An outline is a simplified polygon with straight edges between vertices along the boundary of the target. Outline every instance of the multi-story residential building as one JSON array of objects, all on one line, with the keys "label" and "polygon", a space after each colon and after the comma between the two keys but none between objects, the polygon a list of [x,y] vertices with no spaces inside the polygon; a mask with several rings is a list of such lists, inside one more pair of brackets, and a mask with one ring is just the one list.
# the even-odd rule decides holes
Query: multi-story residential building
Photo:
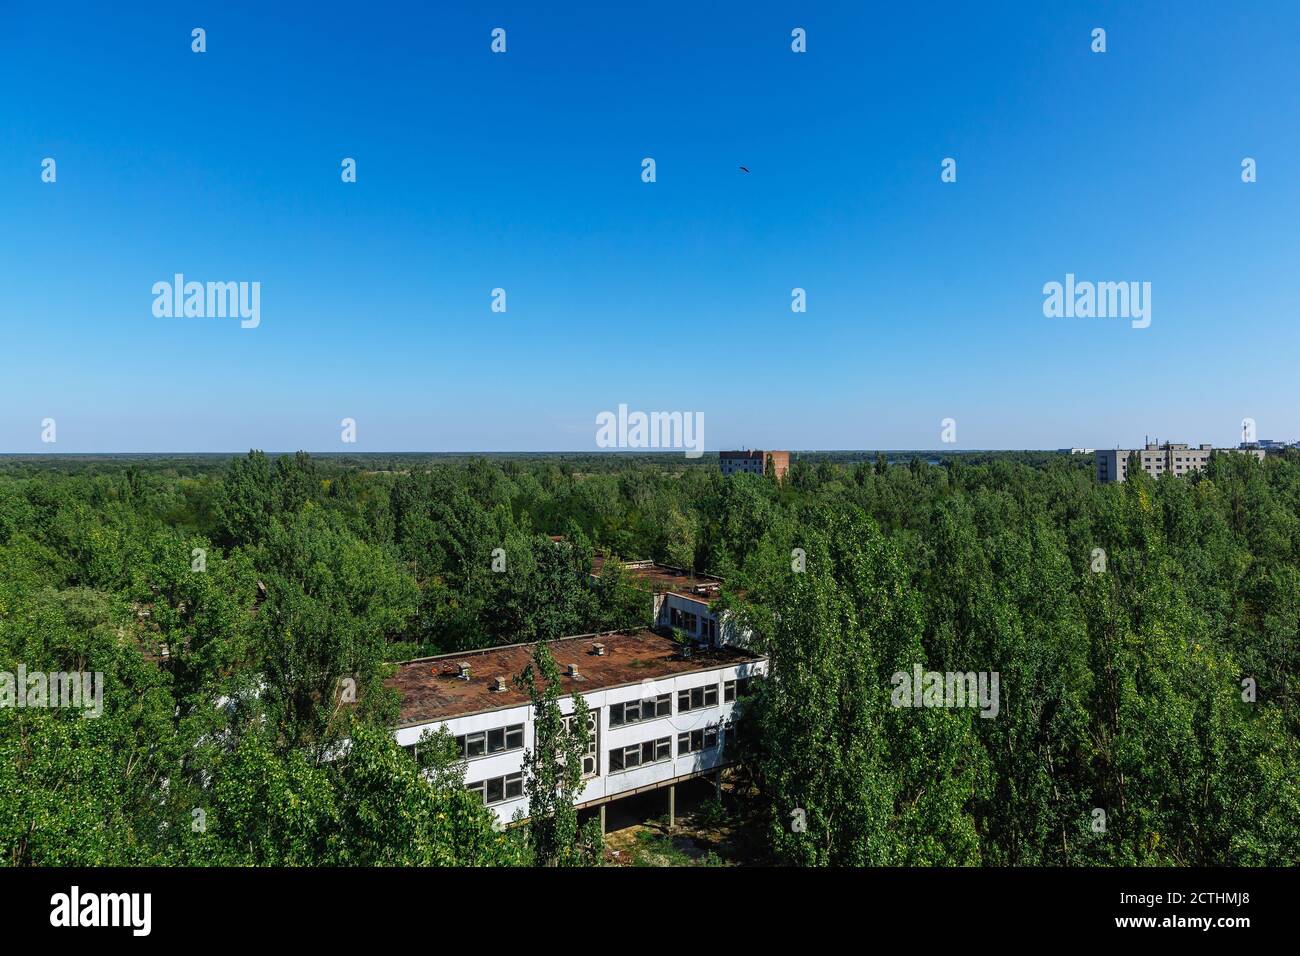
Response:
[{"label": "multi-story residential building", "polygon": [[[573,693],[583,695],[593,739],[583,763],[584,786],[574,805],[581,808],[599,808],[603,831],[607,802],[652,790],[666,789],[672,826],[677,783],[711,775],[720,785],[721,771],[733,761],[735,708],[749,690],[751,681],[766,673],[767,659],[736,647],[683,649],[670,638],[642,629],[569,637],[552,642],[549,647],[562,673],[561,707],[570,720],[583,718],[573,714]],[[528,695],[513,682],[533,658],[535,644],[521,644],[423,659],[402,664],[388,683],[402,694],[397,743],[413,751],[425,729],[448,728],[467,762],[466,788],[480,795],[502,824],[529,813],[523,782],[523,751],[534,746],[534,714]]]},{"label": "multi-story residential building", "polygon": [[1155,478],[1165,473],[1180,476],[1203,469],[1211,454],[1215,452],[1252,454],[1261,460],[1265,457],[1263,449],[1215,449],[1209,444],[1201,444],[1196,449],[1184,443],[1166,443],[1147,442],[1144,449],[1102,449],[1095,453],[1097,480],[1104,483],[1126,480],[1129,457],[1136,455],[1142,470]]},{"label": "multi-story residential building", "polygon": [[757,450],[746,450],[742,451],[720,451],[720,466],[723,476],[743,472],[757,474],[773,474],[779,479],[784,477],[789,470],[790,455],[789,451]]},{"label": "multi-story residential building", "polygon": [[1282,441],[1263,439],[1243,442],[1237,447],[1242,450],[1263,450],[1266,454],[1280,454],[1291,448],[1300,448],[1300,442],[1294,441]]},{"label": "multi-story residential building", "polygon": [[[723,579],[711,575],[694,573],[649,560],[622,561],[623,567],[641,590],[650,596],[653,627],[660,629],[676,629],[686,633],[699,642],[712,646],[747,645],[751,635],[737,623],[733,615],[726,611],[715,613],[710,606],[720,595]],[[591,573],[594,578],[600,575],[608,558],[597,554],[593,559]]]}]

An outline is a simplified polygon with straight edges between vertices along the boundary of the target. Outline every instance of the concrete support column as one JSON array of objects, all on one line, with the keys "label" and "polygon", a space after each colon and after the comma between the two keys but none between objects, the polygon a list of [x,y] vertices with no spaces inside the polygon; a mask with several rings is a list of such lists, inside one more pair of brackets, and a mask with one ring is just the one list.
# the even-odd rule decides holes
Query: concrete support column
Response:
[{"label": "concrete support column", "polygon": [[675,829],[675,784],[671,784],[668,789],[669,803],[669,808],[668,825],[670,830]]},{"label": "concrete support column", "polygon": [[715,773],[715,791],[717,799],[720,801],[722,797],[722,769],[718,768]]},{"label": "concrete support column", "polygon": [[600,832],[602,836],[606,834],[606,806],[603,802],[599,807],[599,816]]}]

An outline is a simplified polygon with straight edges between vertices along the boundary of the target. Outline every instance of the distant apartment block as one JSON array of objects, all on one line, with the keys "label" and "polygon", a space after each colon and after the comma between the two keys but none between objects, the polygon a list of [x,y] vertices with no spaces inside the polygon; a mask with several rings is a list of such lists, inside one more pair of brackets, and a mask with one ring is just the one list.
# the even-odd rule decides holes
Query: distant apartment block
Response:
[{"label": "distant apartment block", "polygon": [[1253,450],[1258,449],[1272,455],[1280,454],[1291,448],[1300,448],[1300,441],[1281,441],[1265,439],[1259,439],[1258,441],[1248,442],[1243,442],[1237,447],[1241,450]]},{"label": "distant apartment block", "polygon": [[[1126,481],[1129,456],[1136,455],[1143,471],[1155,478],[1166,473],[1181,476],[1204,468],[1211,454],[1216,451],[1210,444],[1201,444],[1196,449],[1184,443],[1165,443],[1147,442],[1145,449],[1102,449],[1095,453],[1097,480],[1103,483]],[[1266,453],[1261,449],[1247,448],[1243,449],[1216,449],[1224,453],[1252,454],[1262,461]]]},{"label": "distant apartment block", "polygon": [[[673,639],[642,629],[562,638],[549,645],[561,673],[561,707],[570,723],[585,716],[573,714],[573,693],[584,697],[592,741],[583,760],[584,787],[574,804],[579,808],[599,808],[603,830],[605,803],[650,790],[667,789],[671,826],[677,783],[711,775],[720,783],[722,769],[733,762],[736,706],[749,691],[751,681],[767,672],[767,659],[736,647],[694,647],[684,651]],[[533,709],[527,694],[513,683],[532,659],[535,644],[521,644],[423,659],[402,664],[387,684],[401,693],[397,743],[414,753],[422,732],[446,726],[467,764],[466,788],[479,796],[503,824],[529,812],[523,781],[523,751],[535,746]]]},{"label": "distant apartment block", "polygon": [[1073,455],[1092,454],[1096,451],[1092,448],[1073,447],[1057,449],[1060,453]]},{"label": "distant apartment block", "polygon": [[[672,628],[683,631],[699,642],[710,646],[747,645],[750,633],[742,630],[729,612],[715,613],[710,610],[710,604],[719,597],[723,579],[711,575],[695,573],[647,560],[622,561],[622,566],[639,588],[650,595],[653,626],[662,629]],[[599,577],[608,558],[597,554],[593,559],[591,576]]]},{"label": "distant apartment block", "polygon": [[720,466],[723,476],[742,472],[762,475],[770,473],[779,479],[785,476],[789,468],[790,455],[789,451],[757,450],[746,450],[742,451],[720,451]]}]

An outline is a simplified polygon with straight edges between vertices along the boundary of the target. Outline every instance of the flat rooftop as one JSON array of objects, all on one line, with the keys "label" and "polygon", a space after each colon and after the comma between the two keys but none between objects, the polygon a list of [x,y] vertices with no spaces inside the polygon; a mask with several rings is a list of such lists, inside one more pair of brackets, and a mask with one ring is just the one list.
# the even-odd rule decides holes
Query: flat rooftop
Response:
[{"label": "flat rooftop", "polygon": [[[531,661],[536,644],[528,643],[431,657],[399,664],[397,673],[385,683],[401,693],[399,728],[530,703],[527,693],[513,683]],[[690,659],[682,659],[677,643],[646,628],[567,637],[551,642],[550,648],[560,672],[561,694],[586,693],[667,677],[760,660],[760,655],[735,647],[709,648],[693,647]],[[470,681],[458,677],[459,664],[470,666]],[[497,676],[505,677],[506,689],[500,692],[493,689]],[[605,654],[599,657],[591,647],[598,642],[605,645]],[[577,664],[579,675],[576,679],[567,674],[568,665]]]},{"label": "flat rooftop", "polygon": [[[643,585],[645,589],[658,593],[669,592],[708,603],[719,595],[723,579],[710,575],[691,572],[647,560],[641,561],[622,561],[623,565],[629,576]],[[601,555],[596,555],[592,561],[592,574],[599,576],[607,559]]]}]

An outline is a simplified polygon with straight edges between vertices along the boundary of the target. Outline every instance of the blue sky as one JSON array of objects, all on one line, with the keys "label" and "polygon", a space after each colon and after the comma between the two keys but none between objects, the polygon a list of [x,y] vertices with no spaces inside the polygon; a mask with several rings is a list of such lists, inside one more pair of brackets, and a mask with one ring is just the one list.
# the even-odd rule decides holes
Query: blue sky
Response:
[{"label": "blue sky", "polygon": [[[939,448],[941,419],[957,420],[957,449],[1133,445],[1145,436],[1233,444],[1247,415],[1265,438],[1300,438],[1297,225],[1300,221],[1300,76],[1294,47],[1300,4],[1064,3],[993,4],[729,3],[582,4],[399,3],[268,5],[263,3],[11,4],[0,15],[0,451],[594,450],[596,414],[618,408],[704,412],[706,447]],[[181,271],[188,279],[261,282],[261,326],[216,318],[155,318],[151,286]],[[1042,285],[1065,277],[1152,283],[1152,322],[1044,317]],[[791,288],[807,289],[808,312],[790,312]],[[358,182],[340,182],[341,158],[356,158]],[[357,420],[357,444],[340,443],[342,418]],[[490,53],[492,28],[507,29],[507,53]],[[191,53],[191,28],[207,29],[207,53]],[[1242,157],[1257,159],[1258,183],[1241,182]],[[1090,52],[1092,28],[1107,29],[1107,53]],[[957,159],[957,183],[940,182],[942,158]],[[792,28],[806,28],[808,53],[790,51]],[[494,287],[507,289],[507,313],[489,310]],[[57,445],[40,442],[44,418],[57,421]],[[57,160],[57,183],[41,182],[42,158]],[[656,159],[657,183],[641,182],[642,158]]]}]

